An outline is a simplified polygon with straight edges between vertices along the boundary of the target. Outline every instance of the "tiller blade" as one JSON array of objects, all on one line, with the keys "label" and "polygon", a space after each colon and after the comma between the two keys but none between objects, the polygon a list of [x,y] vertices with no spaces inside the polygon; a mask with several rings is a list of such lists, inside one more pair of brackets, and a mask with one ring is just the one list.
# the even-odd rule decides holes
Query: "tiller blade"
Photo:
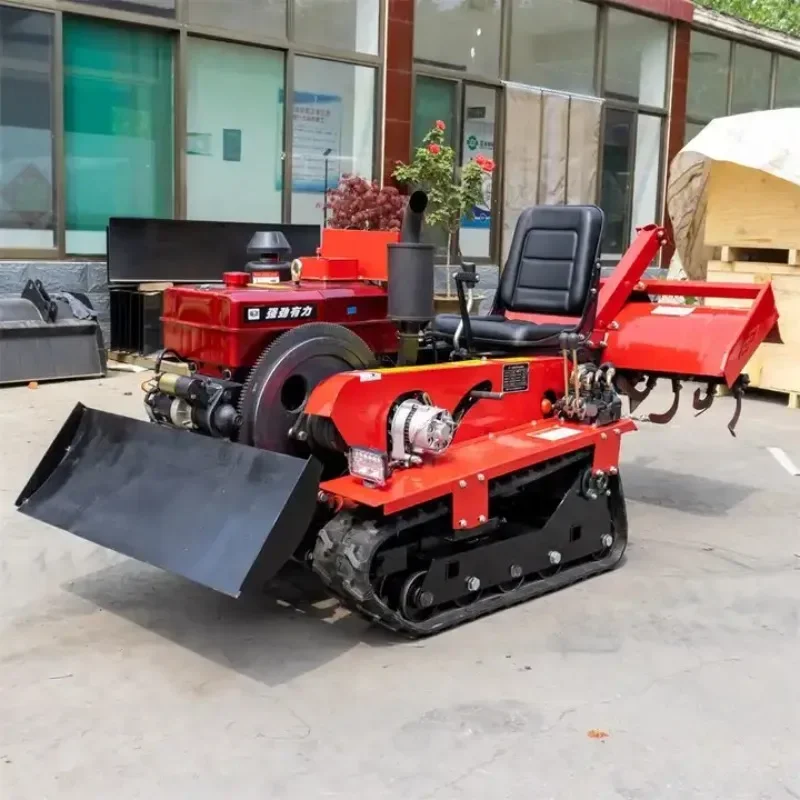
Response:
[{"label": "tiller blade", "polygon": [[711,407],[715,398],[716,388],[716,383],[712,381],[707,384],[705,397],[702,395],[702,391],[698,386],[693,395],[693,408],[698,412],[695,417],[699,416]]},{"label": "tiller blade", "polygon": [[736,437],[735,429],[741,413],[742,407],[742,401],[746,388],[749,384],[749,377],[746,375],[741,375],[732,388],[732,393],[735,400],[735,408],[734,413],[727,427],[732,436]]},{"label": "tiller blade", "polygon": [[667,424],[673,419],[679,407],[680,401],[680,394],[682,389],[682,385],[680,381],[673,379],[672,383],[673,399],[670,407],[666,412],[660,413],[651,412],[648,416],[649,421],[655,424]]},{"label": "tiller blade", "polygon": [[617,376],[617,382],[623,393],[629,397],[630,409],[630,413],[633,414],[640,404],[650,395],[657,383],[657,377],[649,376],[643,389],[639,389],[625,376],[621,374]]},{"label": "tiller blade", "polygon": [[15,503],[22,513],[114,551],[171,572],[234,597],[251,588],[257,591],[290,559],[304,537],[315,512],[321,468],[317,461],[300,459],[87,408],[78,403]]}]

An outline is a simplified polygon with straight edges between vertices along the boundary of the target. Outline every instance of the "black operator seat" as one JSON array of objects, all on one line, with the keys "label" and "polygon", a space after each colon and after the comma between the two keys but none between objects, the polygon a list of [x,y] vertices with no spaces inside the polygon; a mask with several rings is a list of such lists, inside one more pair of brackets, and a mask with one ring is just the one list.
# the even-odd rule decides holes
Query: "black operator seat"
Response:
[{"label": "black operator seat", "polygon": [[[517,222],[507,261],[502,274],[491,312],[488,316],[469,316],[473,343],[476,349],[501,351],[532,348],[538,344],[556,346],[559,333],[579,330],[594,306],[592,289],[597,289],[600,276],[599,256],[605,216],[596,205],[554,205],[530,207],[522,212]],[[430,327],[436,338],[452,341],[461,321],[459,314],[438,314]],[[506,311],[556,317],[553,321],[532,322],[506,319],[503,315]],[[566,322],[563,317],[573,318]]]}]

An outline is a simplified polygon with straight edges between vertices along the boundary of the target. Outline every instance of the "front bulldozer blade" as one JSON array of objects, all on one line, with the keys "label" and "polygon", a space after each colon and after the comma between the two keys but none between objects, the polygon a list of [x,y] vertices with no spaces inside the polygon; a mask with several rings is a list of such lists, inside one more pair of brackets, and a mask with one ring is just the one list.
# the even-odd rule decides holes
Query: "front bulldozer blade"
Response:
[{"label": "front bulldozer blade", "polygon": [[257,590],[287,562],[301,542],[315,513],[321,466],[314,458],[307,460],[232,443],[92,409],[78,403],[15,503],[22,513],[127,556],[174,573],[236,598],[248,589]]}]

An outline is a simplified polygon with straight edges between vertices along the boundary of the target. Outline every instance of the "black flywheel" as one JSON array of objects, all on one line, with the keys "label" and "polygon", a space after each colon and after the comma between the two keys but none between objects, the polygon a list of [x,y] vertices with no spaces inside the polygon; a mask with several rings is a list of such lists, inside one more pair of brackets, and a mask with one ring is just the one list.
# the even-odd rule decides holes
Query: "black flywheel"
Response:
[{"label": "black flywheel", "polygon": [[305,447],[288,434],[301,415],[312,390],[323,380],[340,372],[375,367],[375,356],[363,340],[344,326],[327,323],[308,323],[284,333],[265,349],[248,376],[241,394],[240,411],[243,418],[238,441],[258,448],[291,455],[304,455]]}]

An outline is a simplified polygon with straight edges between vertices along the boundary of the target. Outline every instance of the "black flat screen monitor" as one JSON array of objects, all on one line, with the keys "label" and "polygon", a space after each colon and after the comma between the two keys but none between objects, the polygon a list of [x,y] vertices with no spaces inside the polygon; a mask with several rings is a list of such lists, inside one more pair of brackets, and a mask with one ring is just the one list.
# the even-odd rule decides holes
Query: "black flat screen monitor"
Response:
[{"label": "black flat screen monitor", "polygon": [[292,249],[291,258],[315,255],[320,244],[321,225],[261,223],[250,223],[130,218],[110,218],[107,229],[107,246],[108,280],[111,285],[157,282],[182,283],[208,283],[221,282],[224,271],[241,271],[248,260],[247,245],[257,231],[282,231]]}]

